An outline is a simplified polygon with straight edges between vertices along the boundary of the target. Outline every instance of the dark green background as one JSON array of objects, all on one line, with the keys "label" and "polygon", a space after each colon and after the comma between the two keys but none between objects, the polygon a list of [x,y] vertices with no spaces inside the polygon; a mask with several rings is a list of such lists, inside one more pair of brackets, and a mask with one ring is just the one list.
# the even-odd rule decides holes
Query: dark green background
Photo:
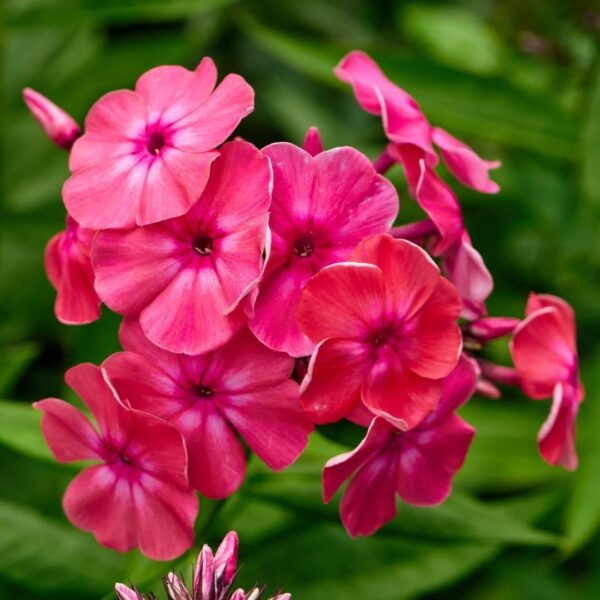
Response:
[{"label": "dark green background", "polygon": [[[362,47],[379,60],[391,77],[416,97],[432,121],[471,143],[487,158],[500,158],[505,165],[496,175],[503,192],[489,198],[457,186],[471,235],[494,275],[497,287],[489,303],[492,314],[520,316],[530,289],[560,294],[575,306],[578,316],[582,366],[588,395],[579,415],[581,468],[574,475],[546,466],[538,456],[534,437],[550,406],[510,393],[500,402],[475,397],[463,414],[479,431],[451,501],[436,510],[401,507],[397,519],[373,538],[351,541],[337,519],[336,506],[324,507],[320,501],[320,466],[346,447],[316,433],[305,456],[289,472],[275,476],[252,460],[249,479],[240,492],[222,506],[203,500],[196,541],[215,543],[231,527],[241,534],[242,584],[261,581],[293,591],[295,600],[381,600],[414,597],[530,600],[600,598],[600,345],[599,269],[600,157],[600,6],[589,1],[471,0],[438,2],[287,0],[153,0],[7,0],[2,17],[3,85],[0,228],[0,398],[0,514],[0,598],[108,598],[115,579],[153,586],[168,567],[148,561],[135,552],[124,557],[98,547],[90,536],[70,527],[62,515],[60,499],[74,469],[54,464],[40,439],[37,416],[27,403],[48,395],[66,396],[61,377],[67,367],[83,360],[100,361],[117,348],[117,318],[107,313],[91,327],[69,328],[56,323],[51,312],[54,295],[44,275],[42,260],[45,242],[64,225],[60,189],[67,174],[67,156],[46,140],[21,103],[20,90],[29,85],[52,98],[81,122],[92,101],[111,89],[133,86],[138,75],[157,64],[195,65],[203,55],[213,56],[221,73],[240,72],[256,89],[256,110],[243,124],[239,133],[258,145],[285,139],[299,144],[308,125],[320,126],[326,146],[352,144],[374,157],[384,144],[379,120],[361,112],[347,88],[336,81],[330,70],[347,50]],[[404,190],[400,170],[389,172],[402,194],[401,222],[420,217]],[[488,353],[501,362],[508,360],[505,344],[496,344]],[[175,566],[188,574],[195,550]]]}]

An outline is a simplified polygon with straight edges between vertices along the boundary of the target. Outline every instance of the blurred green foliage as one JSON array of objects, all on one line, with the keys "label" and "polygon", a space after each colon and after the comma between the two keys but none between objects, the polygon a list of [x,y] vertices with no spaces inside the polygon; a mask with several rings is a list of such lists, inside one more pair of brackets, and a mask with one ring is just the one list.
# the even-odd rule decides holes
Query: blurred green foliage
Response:
[{"label": "blurred green foliage", "polygon": [[[242,125],[239,134],[260,145],[284,139],[299,143],[310,124],[320,127],[326,146],[352,144],[374,157],[384,144],[379,120],[362,113],[346,88],[333,77],[331,69],[347,50],[361,47],[379,60],[389,75],[417,98],[432,121],[474,145],[484,156],[504,161],[497,175],[503,193],[487,198],[458,187],[471,235],[495,277],[496,289],[489,303],[491,314],[520,316],[530,289],[563,295],[578,313],[582,367],[588,395],[580,414],[580,469],[572,475],[546,466],[537,455],[534,437],[549,407],[509,393],[501,402],[475,398],[463,412],[479,432],[449,503],[430,510],[401,506],[398,518],[373,538],[350,540],[338,520],[335,505],[324,507],[320,500],[320,469],[327,458],[344,450],[344,445],[316,433],[307,452],[291,470],[275,476],[254,461],[244,488],[223,505],[202,501],[197,543],[214,543],[231,527],[241,532],[242,583],[267,582],[293,592],[297,600],[343,599],[460,598],[495,600],[600,598],[600,304],[600,60],[600,6],[591,0],[460,0],[454,1],[330,0],[6,0],[0,16],[2,61],[0,248],[0,596],[23,600],[110,597],[115,580],[153,587],[169,567],[146,560],[135,551],[123,557],[97,546],[91,537],[70,527],[61,513],[60,499],[73,470],[54,464],[40,439],[38,416],[27,404],[41,397],[66,394],[62,378],[65,368],[83,360],[100,361],[117,348],[117,317],[106,312],[100,321],[84,328],[61,327],[52,316],[53,293],[43,272],[44,243],[64,225],[60,186],[67,175],[66,156],[48,142],[22,105],[20,91],[26,84],[46,94],[82,122],[92,102],[110,89],[133,86],[138,74],[161,63],[193,67],[204,54],[214,57],[222,73],[239,72],[257,89],[256,110]],[[419,218],[396,167],[389,175],[402,192],[401,221]],[[177,561],[176,568],[189,574],[193,553]],[[499,344],[490,351],[496,360],[507,360],[506,348]]]}]

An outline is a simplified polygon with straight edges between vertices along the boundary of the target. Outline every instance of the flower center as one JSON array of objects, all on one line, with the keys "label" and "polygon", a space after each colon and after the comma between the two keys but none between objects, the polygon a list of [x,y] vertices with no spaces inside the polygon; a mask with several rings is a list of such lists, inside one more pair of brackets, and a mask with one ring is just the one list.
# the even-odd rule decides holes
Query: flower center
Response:
[{"label": "flower center", "polygon": [[388,327],[375,332],[371,336],[371,344],[375,347],[380,347],[384,345],[388,342],[390,338],[392,333],[392,328]]},{"label": "flower center", "polygon": [[159,155],[166,142],[165,138],[162,132],[158,131],[153,131],[155,132],[150,133],[146,144],[147,151],[152,155]]},{"label": "flower center", "polygon": [[294,246],[294,250],[297,256],[301,258],[305,258],[310,256],[314,251],[315,248],[314,239],[309,235],[303,236],[297,239]]},{"label": "flower center", "polygon": [[206,256],[211,254],[213,250],[213,243],[210,237],[206,236],[199,236],[194,239],[193,246],[194,251],[198,254],[202,256]]},{"label": "flower center", "polygon": [[196,392],[200,397],[205,398],[210,398],[214,396],[214,392],[213,389],[207,386],[204,385],[200,385],[196,387]]}]

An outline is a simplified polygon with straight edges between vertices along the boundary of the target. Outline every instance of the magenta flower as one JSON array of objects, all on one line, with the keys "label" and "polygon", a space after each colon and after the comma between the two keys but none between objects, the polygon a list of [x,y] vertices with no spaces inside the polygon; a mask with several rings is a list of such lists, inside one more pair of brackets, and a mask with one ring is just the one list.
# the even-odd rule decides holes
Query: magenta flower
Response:
[{"label": "magenta flower", "polygon": [[378,417],[373,420],[363,441],[355,450],[335,457],[327,462],[323,471],[324,499],[328,503],[346,479],[352,477],[341,502],[340,511],[342,522],[352,537],[372,534],[396,515],[396,493],[408,504],[424,506],[442,503],[450,494],[454,475],[462,466],[475,431],[472,427],[453,413],[474,393],[477,374],[476,367],[470,359],[462,357],[455,369],[443,382],[441,398],[437,409],[415,428],[406,432],[400,431],[387,421]]},{"label": "magenta flower", "polygon": [[226,140],[244,117],[253,110],[254,91],[239,75],[228,75],[215,90],[216,68],[211,58],[204,58],[193,72],[178,66],[163,66],[152,69],[138,78],[135,91],[121,90],[108,93],[95,103],[86,118],[84,135],[73,145],[70,158],[71,175],[63,189],[64,200],[70,214],[83,226],[94,229],[121,228],[154,223],[184,214],[194,204],[207,183],[211,164],[218,155],[214,149]]},{"label": "magenta flower", "polygon": [[213,498],[223,498],[235,492],[245,478],[246,458],[237,434],[241,436],[251,449],[271,468],[277,471],[288,467],[303,451],[313,424],[303,414],[299,399],[299,385],[289,378],[295,363],[290,356],[272,351],[259,342],[246,327],[229,342],[213,352],[193,357],[169,353],[149,343],[135,319],[124,319],[120,336],[125,352],[112,355],[103,364],[120,395],[129,399],[134,407],[162,418],[176,426],[183,434],[188,450],[190,483],[204,495]]},{"label": "magenta flower", "polygon": [[65,378],[68,385],[80,396],[96,419],[97,431],[82,413],[66,402],[52,398],[35,403],[34,407],[42,412],[42,431],[49,447],[58,461],[96,460],[101,464],[86,468],[71,482],[64,496],[63,505],[67,517],[77,527],[93,533],[99,543],[120,551],[127,551],[137,546],[151,559],[164,560],[176,558],[193,544],[193,524],[198,511],[198,500],[187,480],[187,457],[184,443],[180,433],[172,426],[157,417],[132,409],[119,398],[103,369],[88,363],[76,366],[67,371]]},{"label": "magenta flower", "polygon": [[395,240],[386,234],[366,239],[358,245],[349,262],[326,267],[306,284],[297,311],[298,322],[303,332],[318,344],[311,358],[308,373],[301,386],[301,399],[307,415],[317,423],[333,422],[348,416],[362,403],[374,414],[386,418],[401,429],[412,429],[437,406],[441,392],[441,380],[454,369],[461,351],[462,339],[457,323],[461,307],[460,300],[453,285],[440,275],[438,268],[421,248],[405,240]]},{"label": "magenta flower", "polygon": [[[237,557],[239,540],[236,532],[231,531],[225,537],[214,555],[209,545],[204,545],[199,555],[193,577],[193,589],[189,590],[179,576],[171,572],[163,579],[167,600],[258,600],[262,597],[262,590],[255,588],[246,594],[241,588],[229,594],[237,572]],[[146,597],[150,599],[156,596],[146,596],[118,582],[115,587],[119,600],[142,600]],[[273,596],[270,600],[291,600],[291,594],[284,593]]]},{"label": "magenta flower", "polygon": [[113,310],[124,315],[139,315],[144,334],[155,344],[173,352],[195,354],[213,350],[227,341],[245,324],[237,306],[260,278],[267,235],[268,210],[270,199],[271,173],[268,160],[252,145],[243,141],[234,141],[222,146],[221,154],[212,167],[210,180],[196,204],[184,216],[127,231],[113,230],[99,232],[93,246],[92,261],[96,275],[96,289],[101,299]]},{"label": "magenta flower", "polygon": [[73,143],[80,133],[80,128],[74,119],[58,106],[38,92],[30,88],[23,89],[23,99],[25,103],[50,140],[60,147],[67,149],[71,148]]},{"label": "magenta flower", "polygon": [[[249,323],[252,330],[263,343],[276,350],[284,351],[296,357],[310,354],[315,344],[301,332],[294,316],[302,288],[311,277],[326,265],[348,259],[355,246],[368,235],[386,232],[393,222],[398,209],[397,193],[391,183],[377,173],[367,158],[355,149],[347,147],[332,149],[312,156],[309,152],[288,143],[275,143],[262,150],[271,159],[274,175],[274,182],[270,221],[272,236],[271,254],[259,290],[254,319]],[[309,138],[309,147],[314,151],[319,148],[314,139]]]},{"label": "magenta flower", "polygon": [[343,58],[334,71],[339,79],[352,85],[355,96],[358,102],[365,111],[377,115],[381,115],[386,136],[399,150],[409,146],[424,161],[427,168],[431,169],[437,165],[438,158],[432,144],[438,146],[449,169],[458,181],[481,192],[488,193],[495,193],[499,191],[498,185],[489,179],[489,170],[497,168],[502,164],[498,161],[487,161],[480,158],[471,148],[442,129],[431,126],[415,100],[407,93],[387,78],[375,61],[362,51],[352,51]]},{"label": "magenta flower", "polygon": [[580,404],[586,394],[579,378],[579,372],[574,311],[570,305],[556,296],[531,293],[527,305],[526,318],[515,330],[510,346],[515,366],[520,377],[522,390],[533,399],[553,398],[552,408],[538,435],[538,444],[541,456],[550,464],[562,466],[570,470],[577,468],[578,462],[575,445],[575,423]]},{"label": "magenta flower", "polygon": [[50,239],[46,247],[44,260],[47,276],[57,293],[54,309],[57,319],[64,324],[83,324],[93,322],[100,317],[100,300],[94,288],[94,274],[90,259],[90,250],[95,231],[81,228],[71,217],[66,218],[66,230],[57,234]]}]

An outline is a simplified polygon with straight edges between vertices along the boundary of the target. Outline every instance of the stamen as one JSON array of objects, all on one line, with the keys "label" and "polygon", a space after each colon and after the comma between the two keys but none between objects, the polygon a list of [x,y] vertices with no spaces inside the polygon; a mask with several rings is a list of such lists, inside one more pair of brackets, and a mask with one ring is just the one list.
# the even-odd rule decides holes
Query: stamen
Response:
[{"label": "stamen", "polygon": [[211,254],[213,249],[213,243],[211,239],[207,236],[200,236],[195,238],[193,244],[193,248],[196,253],[202,256],[206,256]]},{"label": "stamen", "polygon": [[146,146],[149,153],[153,155],[159,155],[166,142],[165,138],[162,132],[158,131],[150,133]]},{"label": "stamen", "polygon": [[298,238],[295,244],[294,250],[297,256],[301,258],[305,258],[311,255],[314,251],[315,247],[313,238],[309,235]]}]

